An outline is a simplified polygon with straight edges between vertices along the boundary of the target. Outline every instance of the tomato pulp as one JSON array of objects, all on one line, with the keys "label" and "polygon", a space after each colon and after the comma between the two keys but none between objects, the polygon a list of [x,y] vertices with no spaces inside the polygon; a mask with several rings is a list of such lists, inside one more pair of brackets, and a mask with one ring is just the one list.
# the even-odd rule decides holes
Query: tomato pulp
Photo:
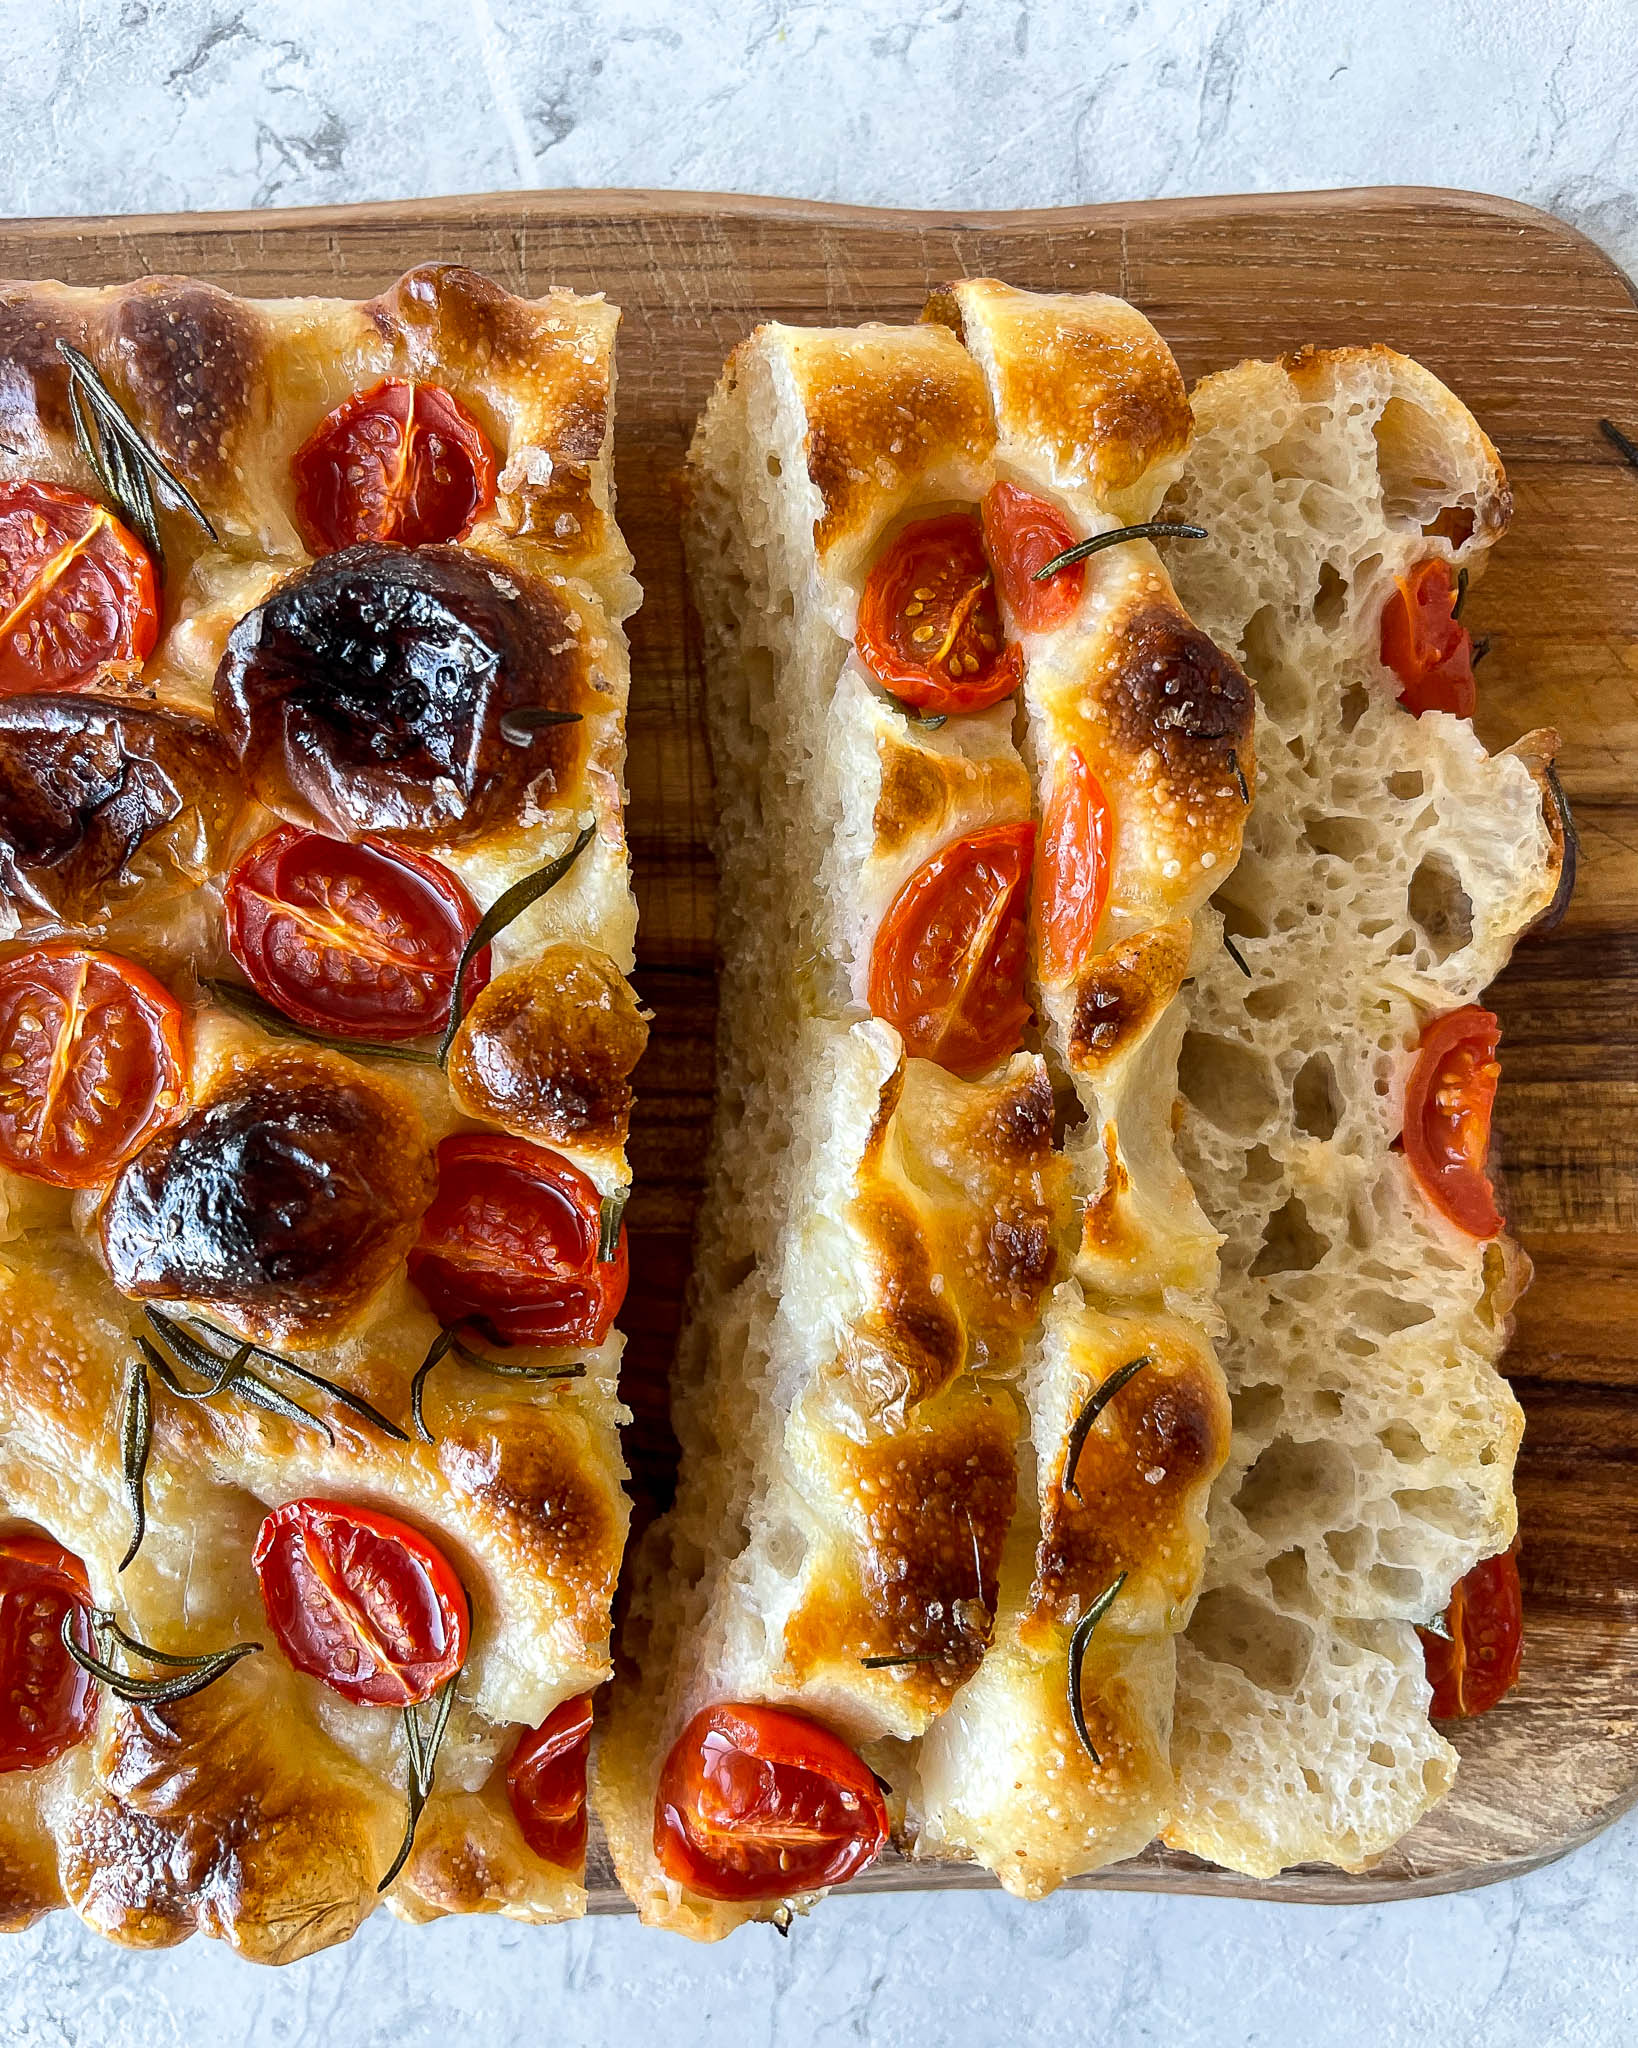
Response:
[{"label": "tomato pulp", "polygon": [[47,1537],[19,1535],[0,1538],[0,1773],[36,1768],[54,1760],[89,1737],[97,1712],[96,1682],[71,1658],[63,1642],[64,1619],[74,1614],[73,1631],[81,1649],[90,1650],[90,1599],[86,1569],[78,1558]]},{"label": "tomato pulp", "polygon": [[495,461],[488,440],[469,412],[443,387],[388,378],[333,409],[293,458],[298,522],[312,551],[327,554],[368,540],[414,546],[457,540],[495,499]]},{"label": "tomato pulp", "polygon": [[[313,1030],[366,1041],[393,1042],[441,1031],[447,1022],[462,950],[480,920],[478,908],[455,875],[431,857],[372,838],[353,844],[287,825],[258,840],[233,869],[225,893],[228,946],[258,992],[284,1014]],[[486,948],[468,967],[464,996],[468,1003],[489,980],[490,956]]]},{"label": "tomato pulp", "polygon": [[1407,576],[1399,579],[1383,610],[1380,633],[1381,658],[1403,684],[1399,701],[1417,717],[1433,709],[1471,718],[1476,707],[1472,640],[1455,616],[1458,590],[1446,561],[1433,557],[1414,568]]},{"label": "tomato pulp", "polygon": [[527,1846],[541,1859],[563,1868],[577,1869],[583,1860],[588,1836],[587,1803],[587,1773],[592,1725],[592,1698],[588,1693],[561,1703],[539,1727],[525,1732],[509,1762],[506,1781],[509,1801]]},{"label": "tomato pulp", "polygon": [[719,1704],[697,1713],[677,1739],[663,1766],[656,1800],[654,1846],[665,1874],[703,1896],[734,1903],[773,1899],[844,1883],[868,1866],[887,1839],[889,1820],[881,1789],[861,1759],[829,1730],[800,1714],[759,1705]]},{"label": "tomato pulp", "polygon": [[1472,1717],[1491,1710],[1517,1683],[1522,1661],[1523,1637],[1522,1597],[1516,1543],[1508,1552],[1481,1562],[1458,1582],[1445,1616],[1446,1636],[1420,1630],[1428,1676],[1433,1689],[1431,1715],[1437,1719]]},{"label": "tomato pulp", "polygon": [[626,1293],[630,1260],[623,1225],[612,1260],[599,1260],[600,1196],[591,1181],[565,1158],[521,1139],[465,1134],[445,1139],[437,1149],[438,1187],[408,1260],[409,1276],[435,1314],[449,1327],[469,1322],[501,1344],[595,1345],[602,1341]]},{"label": "tomato pulp", "polygon": [[426,1701],[461,1668],[466,1652],[471,1619],[466,1595],[447,1558],[427,1539],[402,1521],[363,1507],[317,1497],[292,1500],[269,1514],[261,1525],[252,1559],[268,1619],[291,1663],[354,1703],[403,1707]]},{"label": "tomato pulp", "polygon": [[1108,900],[1111,879],[1113,824],[1103,789],[1078,748],[1070,747],[1057,770],[1043,820],[1037,877],[1035,912],[1042,980],[1058,984],[1072,979],[1090,950]]},{"label": "tomato pulp", "polygon": [[0,483],[0,694],[68,689],[91,679],[110,664],[144,661],[158,638],[159,612],[153,564],[143,544],[99,503],[77,492],[45,483],[25,480]]},{"label": "tomato pulp", "polygon": [[1476,1239],[1488,1239],[1499,1234],[1503,1224],[1485,1168],[1493,1104],[1501,1072],[1496,1056],[1500,1027],[1495,1015],[1471,1004],[1434,1020],[1424,1029],[1405,1097],[1403,1140],[1407,1160],[1426,1197],[1447,1219]]},{"label": "tomato pulp", "polygon": [[56,942],[0,963],[0,1164],[33,1178],[68,1187],[89,1187],[112,1176],[180,1108],[183,1084],[182,1009],[144,969],[116,955]]}]

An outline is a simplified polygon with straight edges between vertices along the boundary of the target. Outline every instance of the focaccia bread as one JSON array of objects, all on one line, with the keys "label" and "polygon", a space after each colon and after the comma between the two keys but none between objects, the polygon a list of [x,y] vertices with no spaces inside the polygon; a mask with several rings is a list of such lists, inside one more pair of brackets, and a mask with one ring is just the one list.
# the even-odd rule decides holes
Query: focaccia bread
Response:
[{"label": "focaccia bread", "polygon": [[[705,632],[708,713],[717,783],[722,963],[718,1117],[672,1408],[684,1454],[677,1503],[637,1551],[624,1669],[594,1765],[594,1795],[622,1880],[646,1920],[712,1939],[749,1917],[781,1918],[869,1859],[893,1820],[908,1837],[924,1823],[916,1744],[955,1700],[973,1711],[1004,1638],[1012,1698],[1043,1719],[1013,1738],[1028,1792],[964,1835],[952,1817],[983,1789],[959,1754],[933,1780],[947,1853],[981,1854],[1026,1890],[1146,1840],[1163,1813],[1171,1652],[1159,1646],[1188,1602],[1137,1590],[1085,1667],[1083,1704],[1107,1762],[1069,1759],[1068,1634],[1122,1560],[1066,1535],[1040,1602],[1032,1595],[1037,1439],[1062,1459],[1073,1418],[1128,1336],[1150,1344],[1157,1370],[1082,1466],[1112,1500],[1176,1387],[1197,1434],[1172,1449],[1190,1475],[1157,1518],[1176,1514],[1178,1580],[1197,1568],[1201,1503],[1226,1444],[1220,1383],[1203,1337],[1150,1259],[1146,1208],[1193,1205],[1167,1145],[1171,1089],[1133,1085],[1130,1132],[1109,1100],[1108,1238],[1126,1269],[1120,1320],[1099,1319],[1077,1275],[1078,1199],[1106,1188],[1104,1137],[1068,1156],[1059,1148],[1053,1065],[1030,1016],[1027,917],[1038,794],[1011,730],[1018,682],[1038,691],[1051,660],[1107,671],[1100,704],[1132,711],[1100,761],[1141,811],[1119,860],[1121,940],[1189,907],[1208,887],[1197,853],[1231,859],[1245,802],[1224,759],[1233,817],[1177,830],[1189,859],[1164,876],[1160,816],[1182,787],[1160,761],[1179,723],[1122,668],[1123,603],[1185,628],[1153,551],[1133,543],[1130,571],[1088,576],[1085,633],[1022,637],[997,597],[977,513],[1020,460],[998,437],[1028,434],[959,338],[937,321],[914,329],[760,330],[732,357],[694,440],[688,558]],[[1121,337],[1061,392],[1064,471],[1040,478],[1082,533],[1110,526],[1102,464],[1128,463],[1134,501],[1164,488],[1188,413],[1174,367],[1146,323],[1115,301],[1088,299],[1055,307],[1065,331]],[[858,1856],[776,1862],[749,1812],[717,1830],[743,1883],[701,1874],[669,1816],[712,1807],[712,1739],[769,1788],[804,1754],[830,1777],[833,1831],[851,1814]],[[1042,1804],[1086,1762],[1112,1789],[1086,1793],[1069,1846],[1049,1840]],[[1134,1049],[1175,994],[1190,944],[1185,920],[1171,977],[1127,1033]],[[1114,1510],[1140,1566],[1166,1547],[1140,1517]],[[1195,1216],[1197,1276],[1210,1270],[1211,1236]],[[1156,381],[1172,410],[1152,431],[1146,407]],[[1020,1875],[1014,1852],[1027,1841],[1043,1860]]]},{"label": "focaccia bread", "polygon": [[[1450,572],[1478,573],[1512,510],[1497,454],[1466,409],[1424,368],[1382,347],[1307,353],[1209,376],[1193,392],[1197,436],[1165,511],[1208,528],[1209,540],[1169,544],[1169,566],[1190,612],[1242,661],[1257,686],[1259,790],[1242,861],[1217,898],[1225,940],[1197,958],[1182,1057],[1182,1152],[1207,1215],[1223,1233],[1224,1362],[1234,1403],[1233,1449],[1213,1496],[1206,1586],[1180,1651],[1174,1755],[1180,1800],[1168,1841],[1259,1877],[1309,1859],[1358,1868],[1387,1848],[1450,1786],[1457,1756],[1428,1719],[1429,1689],[1415,1626],[1439,1617],[1463,1573],[1511,1543],[1517,1522],[1511,1477],[1523,1419],[1498,1368],[1527,1263],[1492,1216],[1462,1223],[1428,1197],[1405,1107],[1435,1027],[1476,1000],[1558,888],[1565,834],[1547,774],[1557,736],[1538,732],[1490,758],[1469,724],[1386,666],[1385,612],[1431,575],[1459,669],[1468,656],[1450,621]],[[1468,1202],[1483,1211],[1482,1175],[1471,1161],[1460,1176]]]},{"label": "focaccia bread", "polygon": [[[639,597],[612,504],[615,309],[561,292],[526,301],[461,268],[423,267],[371,302],[247,302],[183,278],[96,291],[30,284],[0,289],[0,517],[11,604],[0,647],[0,1645],[36,1647],[0,1688],[0,1919],[14,1926],[64,1902],[116,1940],[155,1947],[203,1928],[256,1960],[285,1961],[351,1934],[414,1833],[386,1902],[406,1919],[482,1910],[547,1921],[582,1912],[588,1694],[609,1672],[609,1611],[626,1529],[617,1386],[629,1079],[647,1030],[627,983],[635,926],[622,817],[627,617]],[[63,1629],[123,1679],[95,1679],[67,1661]],[[50,1708],[20,1735],[19,1686]],[[208,1668],[174,1662],[261,1644]]]}]

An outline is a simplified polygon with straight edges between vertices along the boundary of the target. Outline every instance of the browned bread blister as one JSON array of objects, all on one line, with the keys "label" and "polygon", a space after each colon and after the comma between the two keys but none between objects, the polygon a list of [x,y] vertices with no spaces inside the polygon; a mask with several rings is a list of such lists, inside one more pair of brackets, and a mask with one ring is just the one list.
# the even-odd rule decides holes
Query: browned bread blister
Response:
[{"label": "browned bread blister", "polygon": [[[314,1393],[329,1432],[224,1397],[183,1402],[155,1381],[145,1541],[121,1574],[131,1524],[121,1478],[121,1392],[149,1302],[286,1351],[408,1429],[410,1381],[439,1328],[406,1279],[404,1257],[434,1186],[433,1148],[454,1131],[503,1130],[563,1153],[607,1196],[624,1190],[632,1072],[647,1030],[628,984],[635,924],[622,819],[627,657],[622,623],[639,596],[612,504],[615,309],[562,291],[527,301],[457,266],[424,266],[366,305],[316,299],[253,303],[181,277],[95,291],[39,283],[0,286],[0,476],[49,478],[94,495],[99,483],[75,445],[60,338],[77,348],[217,528],[214,541],[162,496],[162,634],[146,664],[70,697],[13,697],[0,704],[0,954],[66,936],[138,959],[186,1009],[189,1099],[181,1116],[108,1186],[77,1196],[0,1174],[0,1518],[45,1530],[86,1561],[93,1597],[144,1642],[173,1651],[264,1641],[206,1692],[159,1710],[103,1702],[94,1741],[45,1767],[0,1778],[0,1916],[15,1924],[66,1900],[106,1934],[147,1947],[205,1930],[257,1959],[283,1961],[346,1937],[370,1911],[405,1824],[406,1758],[399,1715],[350,1703],[288,1666],[263,1616],[249,1554],[267,1508],[308,1493],[362,1502],[407,1519],[446,1551],[472,1602],[473,1640],[413,1853],[386,1900],[404,1918],[483,1910],[548,1921],[584,1911],[583,1877],[526,1847],[505,1794],[505,1763],[521,1731],[609,1674],[609,1612],[626,1529],[616,1335],[585,1351],[582,1378],[495,1380],[447,1360],[424,1391],[431,1442],[397,1441]],[[271,667],[284,595],[336,579],[336,557],[310,561],[298,525],[290,459],[331,409],[387,375],[440,383],[475,417],[497,453],[497,498],[458,545],[384,553],[470,610],[503,652],[468,781],[457,788],[318,736]],[[223,932],[222,883],[240,852],[282,819],[352,838],[383,829],[445,860],[483,907],[594,829],[567,876],[494,941],[494,978],[461,1025],[448,1072],[300,1044],[214,1001],[206,984],[236,975]],[[248,1125],[298,1128],[329,1164],[329,1234],[242,1201],[261,1275],[172,1270],[154,1247],[186,1236],[191,1206],[212,1198],[197,1162],[232,1148]],[[498,731],[499,712],[521,702],[582,714],[517,746]],[[122,779],[106,727],[120,718],[142,777]],[[512,1362],[562,1365],[564,1351],[522,1346]]]}]

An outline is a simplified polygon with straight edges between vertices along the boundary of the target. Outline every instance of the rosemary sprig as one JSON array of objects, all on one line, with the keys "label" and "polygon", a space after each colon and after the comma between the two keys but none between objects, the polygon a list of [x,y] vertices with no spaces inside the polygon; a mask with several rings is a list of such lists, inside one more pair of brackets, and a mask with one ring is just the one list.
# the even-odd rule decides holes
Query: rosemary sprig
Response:
[{"label": "rosemary sprig", "polygon": [[145,1475],[152,1443],[152,1406],[147,1361],[139,1347],[128,1362],[122,1401],[120,1432],[122,1476],[131,1515],[132,1533],[127,1550],[117,1569],[122,1573],[138,1555],[146,1531]]},{"label": "rosemary sprig", "polygon": [[412,1379],[410,1397],[412,1424],[417,1435],[426,1443],[437,1441],[425,1423],[423,1408],[425,1384],[430,1374],[443,1359],[454,1354],[462,1363],[498,1376],[534,1382],[577,1379],[585,1376],[586,1366],[582,1360],[557,1365],[517,1365],[493,1358],[469,1348],[452,1329],[445,1328],[438,1332]]},{"label": "rosemary sprig", "polygon": [[[242,1659],[263,1649],[261,1642],[245,1643],[195,1657],[160,1651],[125,1633],[109,1610],[91,1608],[88,1615],[97,1654],[81,1648],[72,1634],[78,1610],[71,1605],[63,1619],[61,1640],[74,1662],[124,1703],[152,1706],[168,1704],[201,1692]],[[109,1661],[109,1640],[128,1654],[172,1668],[174,1677],[140,1678]]]},{"label": "rosemary sprig", "polygon": [[1451,615],[1453,621],[1459,621],[1467,597],[1470,578],[1468,568],[1464,566],[1458,570],[1456,582],[1456,595]]},{"label": "rosemary sprig", "polygon": [[101,487],[162,569],[164,560],[153,487],[157,483],[161,497],[186,512],[213,541],[220,540],[215,528],[195,498],[165,464],[129,418],[84,353],[60,338],[56,346],[67,367],[70,411],[77,444]]},{"label": "rosemary sprig", "polygon": [[1101,1767],[1101,1758],[1093,1743],[1087,1726],[1082,1698],[1082,1676],[1085,1657],[1092,1633],[1113,1604],[1128,1576],[1123,1570],[1091,1605],[1076,1627],[1071,1637],[1068,1665],[1068,1691],[1071,1716],[1076,1733],[1092,1762]]},{"label": "rosemary sprig", "polygon": [[584,721],[582,713],[553,710],[542,706],[527,706],[505,711],[498,722],[502,738],[510,744],[521,748],[529,746],[536,730]]},{"label": "rosemary sprig", "polygon": [[1231,748],[1229,754],[1229,762],[1237,783],[1242,803],[1249,808],[1251,801],[1251,796],[1247,779],[1238,758],[1236,749]]},{"label": "rosemary sprig", "polygon": [[597,1254],[597,1263],[612,1263],[617,1257],[620,1230],[624,1212],[630,1197],[629,1185],[603,1198],[599,1206],[599,1236]]},{"label": "rosemary sprig", "polygon": [[430,1735],[423,1739],[417,1707],[411,1705],[403,1709],[403,1727],[409,1768],[407,1789],[407,1826],[398,1851],[376,1889],[383,1893],[398,1875],[412,1849],[418,1821],[433,1788],[438,1750],[444,1737],[461,1671],[457,1670],[440,1690]]},{"label": "rosemary sprig", "polygon": [[939,1662],[947,1653],[940,1651],[861,1657],[858,1661],[862,1669],[875,1670]]},{"label": "rosemary sprig", "polygon": [[1610,420],[1600,418],[1598,425],[1605,437],[1631,467],[1638,471],[1638,445]]},{"label": "rosemary sprig", "polygon": [[464,946],[456,970],[448,1024],[437,1052],[438,1065],[445,1064],[465,1012],[465,982],[471,962],[511,923],[567,875],[596,833],[596,824],[585,826],[566,852],[509,887],[484,914]]},{"label": "rosemary sprig", "polygon": [[1166,538],[1202,539],[1208,537],[1207,529],[1190,523],[1149,521],[1115,529],[1091,536],[1063,551],[1034,573],[1032,580],[1042,581],[1108,547],[1137,539]]},{"label": "rosemary sprig", "polygon": [[214,1000],[254,1021],[274,1034],[292,1037],[352,1056],[377,1057],[436,1067],[440,1064],[439,1056],[429,1048],[401,1042],[380,1042],[321,1033],[300,1024],[248,986],[219,979],[202,979],[200,985]]},{"label": "rosemary sprig", "polygon": [[1120,1367],[1100,1384],[1091,1394],[1071,1428],[1066,1444],[1064,1468],[1066,1490],[1079,1502],[1082,1498],[1076,1474],[1079,1457],[1091,1430],[1106,1406],[1137,1373],[1153,1362],[1146,1353]]},{"label": "rosemary sprig", "polygon": [[[408,1443],[408,1434],[367,1400],[282,1354],[244,1340],[226,1358],[188,1327],[150,1307],[144,1312],[150,1324],[178,1360],[206,1379],[203,1389],[188,1389],[178,1380],[171,1364],[139,1336],[138,1340],[170,1390],[182,1399],[207,1400],[220,1393],[234,1393],[262,1408],[294,1422],[306,1422],[319,1429],[332,1446],[336,1439],[329,1423],[287,1395],[249,1368],[251,1359],[258,1359],[331,1397],[336,1402],[395,1441]],[[231,1336],[204,1324],[207,1334],[233,1344]]]},{"label": "rosemary sprig", "polygon": [[1471,646],[1471,666],[1476,667],[1491,650],[1492,641],[1490,636],[1481,636],[1473,639]]},{"label": "rosemary sprig", "polygon": [[947,724],[948,714],[944,713],[929,714],[923,712],[892,692],[884,691],[887,700],[910,724],[927,731],[935,731]]},{"label": "rosemary sprig", "polygon": [[1225,929],[1223,935],[1223,946],[1245,977],[1252,978],[1252,971],[1237,946],[1232,935]]}]

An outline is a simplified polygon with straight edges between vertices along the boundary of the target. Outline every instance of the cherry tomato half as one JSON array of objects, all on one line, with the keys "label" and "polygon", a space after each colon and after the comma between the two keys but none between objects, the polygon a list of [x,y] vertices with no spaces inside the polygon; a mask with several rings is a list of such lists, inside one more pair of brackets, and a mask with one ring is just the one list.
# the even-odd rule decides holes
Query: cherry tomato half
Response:
[{"label": "cherry tomato half", "polygon": [[437,1153],[438,1188],[408,1259],[409,1276],[440,1320],[450,1327],[468,1321],[501,1344],[594,1345],[602,1341],[626,1294],[630,1265],[623,1225],[613,1261],[598,1261],[600,1199],[593,1182],[560,1155],[517,1138],[461,1134],[441,1141]]},{"label": "cherry tomato half", "polygon": [[1406,1157],[1424,1194],[1439,1212],[1469,1235],[1482,1240],[1497,1236],[1503,1225],[1485,1169],[1493,1105],[1501,1070],[1495,1056],[1499,1038],[1498,1018],[1477,1006],[1468,1006],[1433,1020],[1423,1031],[1417,1058],[1406,1087],[1403,1139]]},{"label": "cherry tomato half", "polygon": [[[464,886],[445,866],[430,857],[368,837],[357,845],[286,825],[258,840],[240,860],[226,883],[225,904],[229,948],[260,994],[298,1024],[353,1039],[388,1043],[440,1031],[447,1021],[461,950],[481,917]],[[468,968],[465,993],[468,1003],[489,980],[490,956],[486,948]]]},{"label": "cherry tomato half", "polygon": [[183,1087],[182,1010],[165,989],[141,967],[116,955],[53,942],[0,964],[0,1164],[26,1176],[66,1187],[88,1187],[112,1176],[180,1108]]},{"label": "cherry tomato half", "polygon": [[1523,1647],[1522,1596],[1515,1543],[1508,1552],[1481,1562],[1457,1583],[1445,1619],[1449,1639],[1420,1630],[1428,1677],[1434,1691],[1430,1711],[1434,1719],[1472,1717],[1489,1711],[1515,1686],[1520,1672]]},{"label": "cherry tomato half", "polygon": [[159,614],[153,564],[141,542],[97,502],[77,492],[39,481],[0,482],[0,693],[69,689],[93,677],[108,663],[145,661],[158,636]]},{"label": "cherry tomato half", "polygon": [[1037,871],[1035,912],[1042,980],[1059,984],[1073,978],[1090,948],[1107,903],[1111,877],[1113,825],[1104,791],[1079,749],[1070,747],[1056,774],[1041,828],[1040,862]]},{"label": "cherry tomato half", "polygon": [[91,1603],[85,1566],[79,1559],[49,1538],[20,1535],[0,1539],[0,1773],[35,1768],[50,1762],[87,1738],[95,1721],[97,1705],[95,1682],[69,1655],[62,1642],[63,1617],[72,1610],[77,1616],[73,1634],[84,1650],[92,1648],[88,1611]]},{"label": "cherry tomato half", "polygon": [[654,1846],[665,1874],[705,1897],[732,1902],[771,1899],[845,1883],[869,1865],[888,1838],[889,1818],[881,1790],[862,1760],[830,1731],[802,1715],[759,1705],[719,1704],[697,1714],[680,1735],[663,1765],[656,1800]]},{"label": "cherry tomato half", "polygon": [[1448,563],[1435,557],[1420,564],[1397,583],[1382,613],[1380,648],[1382,662],[1393,671],[1403,685],[1399,701],[1417,717],[1433,709],[1471,718],[1477,708],[1471,637],[1453,615],[1458,594]]},{"label": "cherry tomato half", "polygon": [[982,504],[983,538],[1004,599],[1020,625],[1027,631],[1044,632],[1057,628],[1075,613],[1083,598],[1086,572],[1084,562],[1073,563],[1042,582],[1034,581],[1037,572],[1076,543],[1077,536],[1050,501],[1003,481],[994,484]]},{"label": "cherry tomato half", "polygon": [[937,715],[977,710],[996,703],[1016,689],[1024,676],[1021,650],[1005,644],[991,569],[984,550],[979,521],[969,514],[957,512],[907,526],[871,568],[861,600],[856,637],[858,653],[877,680],[895,696],[916,709]]},{"label": "cherry tomato half", "polygon": [[447,390],[435,385],[388,379],[349,398],[326,417],[293,458],[298,520],[310,548],[320,554],[371,541],[413,546],[458,540],[495,499],[495,464],[491,447],[476,421]]},{"label": "cherry tomato half", "polygon": [[451,1564],[429,1540],[400,1520],[354,1504],[302,1497],[276,1508],[262,1523],[252,1557],[268,1619],[291,1663],[354,1703],[401,1707],[424,1702],[460,1669],[471,1629],[468,1600]]},{"label": "cherry tomato half", "polygon": [[869,980],[870,1010],[896,1027],[912,1056],[932,1059],[956,1074],[977,1074],[1017,1047],[1031,1011],[1023,990],[1027,950],[1027,909],[1035,827],[1029,822],[989,828],[945,845],[910,877],[888,908],[874,944]]},{"label": "cherry tomato half", "polygon": [[587,1773],[592,1725],[592,1697],[588,1694],[562,1702],[539,1727],[524,1733],[508,1764],[506,1784],[512,1810],[528,1847],[545,1861],[567,1869],[577,1869],[584,1858],[588,1836]]}]

